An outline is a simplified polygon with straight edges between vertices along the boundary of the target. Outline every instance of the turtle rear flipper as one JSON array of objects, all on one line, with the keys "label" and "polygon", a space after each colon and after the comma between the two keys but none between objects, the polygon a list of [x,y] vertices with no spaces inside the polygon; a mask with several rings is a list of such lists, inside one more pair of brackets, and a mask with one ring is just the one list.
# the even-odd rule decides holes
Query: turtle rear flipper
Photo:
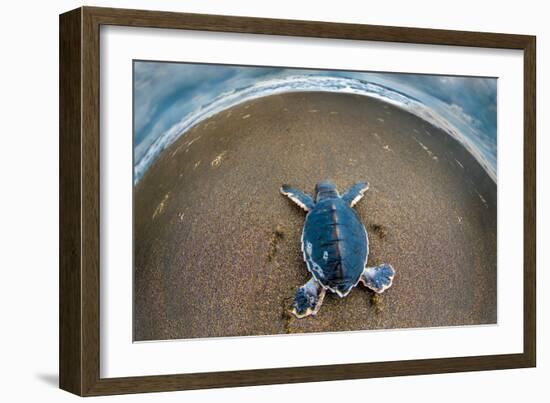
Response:
[{"label": "turtle rear flipper", "polygon": [[316,315],[322,304],[325,294],[325,289],[319,285],[319,283],[312,277],[307,283],[300,287],[296,293],[294,302],[292,312],[297,318],[302,318],[311,315]]},{"label": "turtle rear flipper", "polygon": [[392,285],[393,278],[395,275],[395,271],[393,267],[389,264],[384,264],[373,267],[369,267],[365,268],[361,276],[360,281],[366,286],[378,294],[383,292]]}]

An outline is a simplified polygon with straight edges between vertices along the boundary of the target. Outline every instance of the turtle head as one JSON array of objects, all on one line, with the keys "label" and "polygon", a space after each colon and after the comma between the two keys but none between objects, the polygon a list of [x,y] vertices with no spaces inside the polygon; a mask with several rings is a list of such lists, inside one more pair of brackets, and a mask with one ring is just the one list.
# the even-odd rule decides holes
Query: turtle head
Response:
[{"label": "turtle head", "polygon": [[324,181],[317,184],[315,190],[316,196],[316,200],[317,202],[323,199],[327,198],[338,197],[339,195],[335,185],[333,183],[326,181]]}]

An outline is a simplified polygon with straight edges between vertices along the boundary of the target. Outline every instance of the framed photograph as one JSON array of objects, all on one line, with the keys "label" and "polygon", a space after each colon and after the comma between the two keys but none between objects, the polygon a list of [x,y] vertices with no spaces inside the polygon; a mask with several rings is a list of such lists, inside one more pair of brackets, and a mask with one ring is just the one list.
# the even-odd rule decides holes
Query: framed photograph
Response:
[{"label": "framed photograph", "polygon": [[536,362],[535,283],[536,262],[535,36],[83,7],[60,15],[60,387],[82,396],[532,367]]}]

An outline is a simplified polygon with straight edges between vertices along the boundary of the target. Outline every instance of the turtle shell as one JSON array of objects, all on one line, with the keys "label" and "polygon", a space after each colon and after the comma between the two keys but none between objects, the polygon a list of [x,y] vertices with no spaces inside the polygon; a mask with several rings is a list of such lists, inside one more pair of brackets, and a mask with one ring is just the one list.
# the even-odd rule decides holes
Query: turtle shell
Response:
[{"label": "turtle shell", "polygon": [[321,285],[342,297],[347,295],[352,288],[357,284],[366,264],[368,256],[368,238],[366,230],[355,211],[341,197],[336,197],[318,201],[314,208],[307,214],[302,237],[302,250],[308,269]]}]

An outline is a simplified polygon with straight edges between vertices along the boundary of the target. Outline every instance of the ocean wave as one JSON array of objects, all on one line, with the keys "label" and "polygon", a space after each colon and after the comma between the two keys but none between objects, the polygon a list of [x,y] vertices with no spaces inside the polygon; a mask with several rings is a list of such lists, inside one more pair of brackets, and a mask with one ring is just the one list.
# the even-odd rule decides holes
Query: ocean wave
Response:
[{"label": "ocean wave", "polygon": [[317,91],[355,94],[379,99],[394,105],[415,115],[447,133],[461,143],[476,159],[496,183],[496,159],[485,150],[484,144],[480,144],[480,140],[466,130],[460,130],[446,118],[418,99],[383,85],[360,79],[347,77],[308,75],[300,75],[266,80],[231,91],[225,92],[202,106],[195,111],[188,114],[179,122],[163,133],[153,142],[134,166],[134,184],[138,183],[150,166],[158,159],[162,152],[193,127],[220,112],[244,102],[267,96],[289,92],[310,92]]}]

